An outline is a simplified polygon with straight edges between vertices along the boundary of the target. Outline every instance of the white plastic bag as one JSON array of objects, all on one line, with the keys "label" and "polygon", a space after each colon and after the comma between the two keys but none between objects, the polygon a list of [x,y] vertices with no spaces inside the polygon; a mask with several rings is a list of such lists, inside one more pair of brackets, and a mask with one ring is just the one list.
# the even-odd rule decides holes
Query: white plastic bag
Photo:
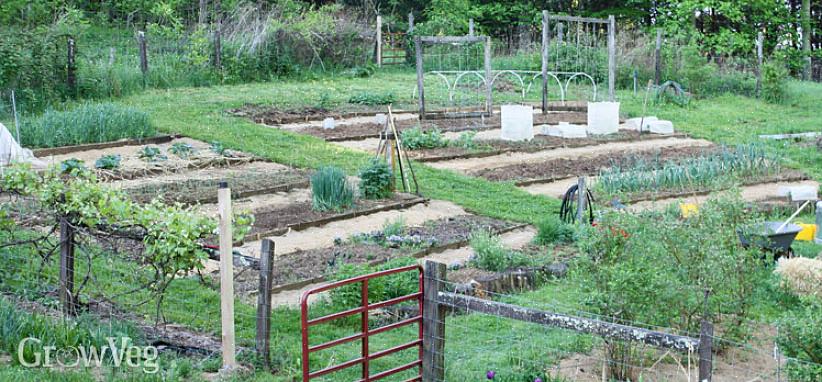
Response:
[{"label": "white plastic bag", "polygon": [[4,125],[0,122],[0,166],[7,166],[13,163],[30,163],[35,167],[46,167],[45,163],[37,159],[30,150],[22,148],[16,141]]}]

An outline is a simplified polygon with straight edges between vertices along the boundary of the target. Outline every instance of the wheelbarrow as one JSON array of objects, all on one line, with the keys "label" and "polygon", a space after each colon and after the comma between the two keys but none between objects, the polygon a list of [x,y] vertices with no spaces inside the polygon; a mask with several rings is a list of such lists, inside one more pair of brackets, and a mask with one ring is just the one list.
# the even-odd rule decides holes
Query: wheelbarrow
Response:
[{"label": "wheelbarrow", "polygon": [[738,235],[741,243],[744,247],[757,247],[765,251],[774,253],[775,260],[782,256],[788,256],[792,255],[792,251],[791,247],[797,235],[803,228],[795,224],[785,224],[782,222],[766,221],[766,222],[754,224],[737,230]]}]

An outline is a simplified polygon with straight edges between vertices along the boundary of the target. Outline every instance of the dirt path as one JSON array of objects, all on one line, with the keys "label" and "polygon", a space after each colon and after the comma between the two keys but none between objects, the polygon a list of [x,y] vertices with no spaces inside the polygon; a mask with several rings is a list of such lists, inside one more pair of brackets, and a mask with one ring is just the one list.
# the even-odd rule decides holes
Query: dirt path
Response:
[{"label": "dirt path", "polygon": [[[406,225],[420,225],[427,221],[466,213],[462,208],[452,203],[441,201],[431,201],[427,204],[419,204],[407,209],[401,210],[386,211],[330,223],[319,227],[314,227],[299,231],[291,231],[284,235],[271,238],[276,242],[276,254],[284,254],[300,249],[304,250],[318,248],[328,247],[334,244],[335,238],[345,239],[356,233],[373,231],[381,229],[386,222],[392,222],[402,218]],[[254,241],[237,248],[242,254],[258,257],[261,245],[260,241]]]},{"label": "dirt path", "polygon": [[494,156],[478,158],[462,159],[429,163],[432,167],[467,172],[490,168],[502,167],[519,163],[527,163],[544,161],[559,158],[577,158],[601,155],[617,151],[638,150],[646,150],[670,147],[699,146],[709,146],[714,144],[706,140],[686,138],[666,138],[632,142],[611,143],[573,148],[563,148],[547,150],[531,153],[512,152]]},{"label": "dirt path", "polygon": [[[462,265],[473,255],[473,249],[469,246],[465,246],[460,248],[445,251],[429,255],[420,260],[431,260],[443,263],[449,266],[456,263]],[[529,226],[524,228],[516,230],[500,235],[501,242],[506,247],[514,250],[519,249],[530,243],[536,235],[537,231],[534,227]]]},{"label": "dirt path", "polygon": [[[296,130],[315,127],[323,127],[323,120],[317,121],[300,122],[283,124],[272,124],[267,126],[277,127],[281,129],[292,130]],[[367,116],[360,116],[347,118],[335,119],[335,127],[341,127],[347,125],[362,124],[373,123],[376,118],[372,115]],[[396,120],[401,121],[416,119],[418,119],[418,114],[414,113],[395,113],[393,115]]]},{"label": "dirt path", "polygon": [[[819,183],[811,180],[806,181],[792,182],[773,182],[741,187],[741,194],[743,199],[750,202],[759,201],[780,197],[778,189],[785,186],[811,186],[815,188],[819,188]],[[629,206],[628,209],[632,211],[638,211],[664,208],[670,204],[679,201],[690,203],[699,204],[703,203],[717,193],[687,197],[670,198],[651,201],[645,201],[636,203]]]},{"label": "dirt path", "polygon": [[[568,188],[577,183],[578,179],[577,177],[572,177],[553,182],[545,183],[540,183],[519,187],[522,189],[532,194],[539,195],[548,195],[546,196],[561,198],[568,189]],[[590,182],[594,182],[596,177],[587,177],[586,180]]]},{"label": "dirt path", "polygon": [[[253,211],[265,208],[275,208],[296,203],[305,202],[311,200],[311,190],[306,188],[292,190],[288,192],[282,192],[251,196],[232,200],[232,209],[235,211]],[[210,216],[218,216],[218,206],[215,202],[198,206],[199,211]]]}]

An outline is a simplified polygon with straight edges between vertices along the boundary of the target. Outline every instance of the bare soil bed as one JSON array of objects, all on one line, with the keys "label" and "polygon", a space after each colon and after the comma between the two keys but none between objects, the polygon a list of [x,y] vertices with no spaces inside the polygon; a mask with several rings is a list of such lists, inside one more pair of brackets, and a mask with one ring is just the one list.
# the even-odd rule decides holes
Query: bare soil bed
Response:
[{"label": "bare soil bed", "polygon": [[251,231],[246,237],[247,241],[257,240],[267,236],[276,236],[285,233],[290,229],[298,230],[314,226],[318,226],[333,221],[346,219],[375,212],[396,209],[400,209],[424,202],[424,198],[413,195],[397,193],[389,199],[379,200],[357,200],[352,208],[345,211],[317,211],[312,208],[312,201],[307,201],[294,203],[269,209],[255,211],[255,222]]},{"label": "bare soil bed", "polygon": [[227,182],[232,191],[233,200],[259,195],[280,192],[287,192],[296,188],[307,188],[309,184],[308,171],[295,169],[272,162],[257,161],[237,166],[190,170],[174,174],[165,174],[153,177],[119,181],[113,182],[114,186],[123,189],[137,201],[147,202],[159,196],[167,202],[194,203],[207,203],[216,201],[216,190],[220,182]]},{"label": "bare soil bed", "polygon": [[[281,255],[275,257],[273,265],[274,272],[273,283],[277,291],[298,288],[307,283],[315,283],[323,280],[324,276],[343,264],[375,264],[399,257],[408,256],[421,257],[430,252],[452,247],[465,245],[471,233],[476,230],[485,229],[494,232],[503,232],[520,226],[520,224],[474,215],[460,215],[426,222],[422,225],[407,227],[403,237],[414,239],[415,245],[390,244],[382,245],[367,241],[359,242],[348,240],[329,247],[306,250],[299,250]],[[256,290],[258,286],[258,275],[256,271],[252,272],[243,272],[242,280],[238,279],[240,292]]]},{"label": "bare soil bed", "polygon": [[718,151],[716,147],[708,146],[700,146],[694,147],[686,146],[663,149],[655,149],[638,151],[634,150],[628,150],[616,151],[592,157],[578,158],[559,158],[537,163],[522,163],[501,167],[485,169],[470,172],[469,175],[478,176],[493,181],[515,181],[517,185],[525,185],[542,182],[549,182],[580,175],[594,175],[601,169],[615,166],[620,166],[635,160],[641,160],[658,159],[662,161],[677,161],[702,154]]},{"label": "bare soil bed", "polygon": [[[253,161],[254,157],[248,154],[227,150],[221,154],[212,151],[209,144],[189,138],[178,138],[169,142],[153,145],[140,146],[134,145],[110,147],[95,149],[45,157],[40,158],[48,163],[57,164],[69,159],[77,159],[83,161],[86,168],[94,168],[95,161],[106,155],[120,155],[120,167],[113,170],[96,170],[99,178],[107,180],[133,179],[146,176],[180,172],[184,170],[219,167],[235,166]],[[193,152],[185,158],[173,154],[168,150],[175,144],[188,144],[193,148]],[[140,158],[139,152],[146,146],[158,148],[162,156],[151,160]]]}]

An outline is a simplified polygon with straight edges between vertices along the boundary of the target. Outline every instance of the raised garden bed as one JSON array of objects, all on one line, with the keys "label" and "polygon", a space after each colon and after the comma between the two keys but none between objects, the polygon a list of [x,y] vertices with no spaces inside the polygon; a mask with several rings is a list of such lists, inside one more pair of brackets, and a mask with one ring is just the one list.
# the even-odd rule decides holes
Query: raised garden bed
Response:
[{"label": "raised garden bed", "polygon": [[146,138],[127,139],[108,142],[86,144],[48,148],[37,149],[33,150],[33,154],[37,157],[43,157],[70,154],[71,153],[92,150],[96,150],[124,146],[135,146],[153,144],[160,144],[169,142],[178,137],[174,135],[162,135],[154,137]]},{"label": "raised garden bed", "polygon": [[234,167],[221,167],[189,171],[173,174],[141,179],[118,181],[113,184],[124,190],[139,202],[147,202],[159,197],[168,202],[177,202],[190,204],[197,203],[216,203],[216,191],[220,182],[227,182],[232,191],[232,197],[236,199],[265,194],[290,191],[297,188],[305,188],[309,187],[308,171],[296,169],[270,162],[257,161]]},{"label": "raised garden bed", "polygon": [[532,163],[520,163],[503,167],[483,169],[471,172],[470,175],[481,177],[493,181],[513,181],[519,186],[556,181],[574,176],[587,175],[596,175],[599,170],[614,165],[623,165],[635,160],[646,160],[655,159],[661,161],[671,161],[676,162],[680,159],[718,150],[714,147],[694,146],[668,148],[638,151],[632,150],[615,151],[604,155],[569,159],[565,158],[554,159],[542,162]]},{"label": "raised garden bed", "polygon": [[[275,256],[273,266],[274,272],[272,293],[297,289],[310,284],[324,281],[327,274],[343,264],[378,264],[397,257],[423,257],[431,253],[457,248],[467,245],[471,233],[480,229],[489,230],[498,234],[521,228],[521,224],[473,215],[462,215],[425,222],[422,226],[406,227],[404,237],[413,239],[414,244],[379,245],[372,242],[348,240],[331,247],[308,250],[301,250],[281,255]],[[258,272],[245,271],[237,280],[239,291],[256,291],[258,283]],[[257,265],[252,263],[252,269]]]},{"label": "raised garden bed", "polygon": [[367,200],[363,199],[357,200],[351,209],[344,211],[314,211],[311,201],[300,202],[255,212],[255,223],[250,233],[245,237],[244,241],[250,241],[259,240],[266,237],[283,235],[290,230],[300,230],[311,227],[320,226],[335,221],[342,220],[383,211],[407,208],[414,205],[426,202],[427,199],[418,196],[398,193],[393,195],[391,199],[379,200]]},{"label": "raised garden bed", "polygon": [[668,135],[643,134],[633,131],[621,131],[615,134],[585,138],[571,139],[541,135],[537,135],[533,140],[519,142],[500,140],[480,140],[476,141],[477,148],[451,147],[407,151],[408,157],[423,162],[430,162],[460,159],[478,158],[498,155],[511,152],[535,152],[560,148],[572,148],[596,145],[607,143],[629,142],[673,138],[687,138],[686,134],[679,133]]}]

